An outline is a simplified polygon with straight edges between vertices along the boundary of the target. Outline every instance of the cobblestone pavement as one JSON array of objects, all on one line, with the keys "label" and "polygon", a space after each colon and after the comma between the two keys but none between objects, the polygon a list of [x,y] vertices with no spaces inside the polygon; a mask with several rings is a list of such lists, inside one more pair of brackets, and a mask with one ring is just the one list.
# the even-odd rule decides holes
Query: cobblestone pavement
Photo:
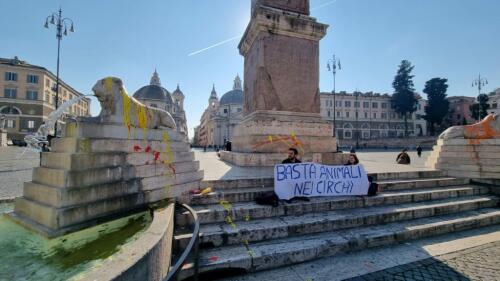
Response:
[{"label": "cobblestone pavement", "polygon": [[411,263],[394,267],[346,280],[353,281],[372,281],[379,280],[383,281],[398,280],[410,281],[419,280],[485,280],[491,281],[500,280],[500,242],[495,242],[489,244],[438,257],[434,257]]},{"label": "cobblestone pavement", "polygon": [[39,165],[39,154],[32,151],[28,151],[20,158],[25,148],[17,147],[2,147],[0,150],[0,201],[7,199],[11,199],[22,195],[22,190],[23,182],[30,181],[32,176],[32,168]]}]

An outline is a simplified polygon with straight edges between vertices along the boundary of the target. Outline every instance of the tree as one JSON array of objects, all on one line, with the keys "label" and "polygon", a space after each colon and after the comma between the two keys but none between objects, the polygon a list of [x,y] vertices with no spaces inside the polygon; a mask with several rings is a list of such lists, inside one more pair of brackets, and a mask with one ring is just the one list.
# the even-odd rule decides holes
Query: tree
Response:
[{"label": "tree", "polygon": [[489,104],[488,103],[489,99],[488,95],[484,94],[479,94],[477,98],[479,105],[479,113],[480,119],[482,119],[488,115]]},{"label": "tree", "polygon": [[426,116],[424,117],[426,121],[428,121],[430,125],[430,132],[433,137],[435,133],[435,124],[441,124],[444,118],[449,110],[449,102],[446,98],[446,92],[448,87],[447,83],[447,79],[441,78],[433,78],[426,82],[423,92],[427,94],[428,98],[428,104],[425,110]]},{"label": "tree", "polygon": [[469,108],[471,114],[471,118],[474,120],[479,120],[479,105],[478,103],[474,103],[470,105]]},{"label": "tree", "polygon": [[392,97],[395,112],[402,114],[404,116],[405,128],[405,136],[408,136],[408,126],[407,122],[408,114],[416,111],[418,101],[414,92],[415,92],[413,81],[413,75],[411,75],[411,72],[414,68],[409,61],[403,60],[400,65],[397,73],[392,84],[395,91]]}]

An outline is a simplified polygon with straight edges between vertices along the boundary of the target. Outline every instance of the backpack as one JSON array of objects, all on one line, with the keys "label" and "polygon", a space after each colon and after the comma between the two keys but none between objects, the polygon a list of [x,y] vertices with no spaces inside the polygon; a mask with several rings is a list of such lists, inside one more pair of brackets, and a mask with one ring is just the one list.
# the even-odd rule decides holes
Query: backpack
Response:
[{"label": "backpack", "polygon": [[279,204],[279,199],[277,195],[276,195],[274,191],[267,191],[269,192],[265,192],[255,198],[255,202],[260,205],[269,205],[275,207],[277,207]]}]

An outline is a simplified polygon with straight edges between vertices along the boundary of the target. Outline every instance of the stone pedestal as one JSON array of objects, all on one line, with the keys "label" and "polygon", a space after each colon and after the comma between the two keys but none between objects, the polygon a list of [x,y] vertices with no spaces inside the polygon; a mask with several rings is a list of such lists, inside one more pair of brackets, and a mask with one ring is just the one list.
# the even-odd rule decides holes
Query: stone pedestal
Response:
[{"label": "stone pedestal", "polygon": [[251,20],[239,45],[240,53],[245,57],[244,110],[245,118],[235,129],[232,139],[232,152],[221,152],[222,159],[240,166],[271,166],[279,162],[284,158],[289,147],[297,147],[302,160],[326,163],[326,160],[336,158],[332,155],[336,150],[336,140],[332,136],[332,125],[320,117],[319,80],[319,42],[325,35],[328,26],[317,22],[315,18],[309,16],[309,1],[305,0],[277,1],[255,0],[252,3],[252,13]]},{"label": "stone pedestal", "polygon": [[431,154],[427,160],[426,165],[431,168],[441,170],[447,175],[455,177],[478,179],[500,179],[500,139],[462,139],[446,139],[448,140],[439,139]]},{"label": "stone pedestal", "polygon": [[332,128],[331,123],[323,120],[316,114],[312,113],[282,112],[284,111],[255,111],[244,119],[235,129],[232,141],[232,145],[235,151],[229,152],[221,152],[221,159],[240,166],[272,166],[280,162],[284,159],[289,148],[293,147],[297,148],[303,161],[312,161],[329,164],[335,164],[329,162],[338,162],[343,161],[335,157],[336,145],[336,139],[331,136]]},{"label": "stone pedestal", "polygon": [[16,199],[14,212],[10,215],[23,224],[50,237],[58,236],[145,208],[149,204],[169,198],[176,198],[182,201],[187,200],[187,194],[190,189],[198,188],[204,172],[199,170],[199,163],[195,161],[189,145],[182,134],[172,129],[161,130],[151,129],[129,129],[121,124],[106,124],[90,122],[77,122],[66,125],[63,139],[52,139],[52,152],[42,153],[41,166],[34,169],[32,181],[25,183],[22,197]]}]

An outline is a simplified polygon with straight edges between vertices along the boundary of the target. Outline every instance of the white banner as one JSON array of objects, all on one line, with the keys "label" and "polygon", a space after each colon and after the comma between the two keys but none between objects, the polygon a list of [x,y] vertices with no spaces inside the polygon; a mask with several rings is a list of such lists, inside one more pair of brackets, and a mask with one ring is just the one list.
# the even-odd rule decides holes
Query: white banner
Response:
[{"label": "white banner", "polygon": [[274,188],[275,192],[280,199],[288,200],[294,197],[340,196],[355,195],[367,195],[369,184],[367,175],[362,165],[340,166],[330,166],[313,163],[299,163],[295,164],[280,164],[275,166],[274,171]]}]

